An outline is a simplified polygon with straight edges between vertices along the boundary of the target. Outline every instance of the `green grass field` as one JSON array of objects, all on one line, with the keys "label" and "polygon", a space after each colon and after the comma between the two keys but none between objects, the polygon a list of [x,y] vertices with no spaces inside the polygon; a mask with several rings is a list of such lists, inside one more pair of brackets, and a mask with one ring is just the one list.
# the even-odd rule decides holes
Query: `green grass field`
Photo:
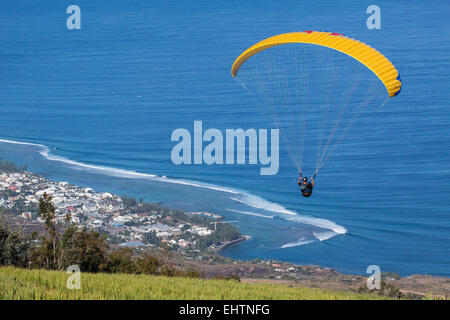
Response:
[{"label": "green grass field", "polygon": [[379,299],[384,298],[376,295],[340,292],[272,284],[248,284],[224,280],[210,280],[190,278],[184,278],[157,276],[121,274],[95,274],[81,273],[81,290],[68,290],[66,284],[69,274],[59,271],[33,270],[20,269],[11,267],[0,267],[0,299],[59,299],[153,299],[169,300],[184,299],[290,299]]}]

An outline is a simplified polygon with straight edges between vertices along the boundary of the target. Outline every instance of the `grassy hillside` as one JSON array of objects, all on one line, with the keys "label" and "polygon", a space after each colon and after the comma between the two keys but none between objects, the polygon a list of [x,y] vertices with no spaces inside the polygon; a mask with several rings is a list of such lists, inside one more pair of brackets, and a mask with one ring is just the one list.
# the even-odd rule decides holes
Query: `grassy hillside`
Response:
[{"label": "grassy hillside", "polygon": [[233,281],[186,278],[140,275],[118,274],[81,274],[81,290],[70,290],[66,288],[66,281],[69,276],[66,272],[39,270],[29,270],[10,267],[0,267],[0,299],[381,299],[376,295],[371,295],[321,290],[272,284],[246,284]]}]

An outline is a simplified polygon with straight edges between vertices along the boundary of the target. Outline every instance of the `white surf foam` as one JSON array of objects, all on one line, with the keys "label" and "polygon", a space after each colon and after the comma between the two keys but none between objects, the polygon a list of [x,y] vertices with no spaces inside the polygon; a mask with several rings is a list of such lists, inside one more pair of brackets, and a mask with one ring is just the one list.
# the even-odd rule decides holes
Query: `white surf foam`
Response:
[{"label": "white surf foam", "polygon": [[347,230],[346,228],[337,224],[332,221],[326,219],[304,216],[297,215],[293,217],[289,216],[284,216],[288,220],[295,221],[301,223],[315,226],[320,228],[327,229],[334,231],[336,234],[334,235],[340,234],[344,234],[348,231]]},{"label": "white surf foam", "polygon": [[327,240],[339,234],[333,231],[325,231],[323,232],[313,232],[314,238],[315,236],[318,240],[323,241]]},{"label": "white surf foam", "polygon": [[295,212],[287,209],[281,205],[269,201],[261,197],[255,195],[244,193],[239,193],[242,197],[239,199],[235,197],[231,197],[229,198],[237,202],[242,203],[254,208],[261,209],[267,211],[290,215],[298,215]]},{"label": "white surf foam", "polygon": [[46,145],[32,143],[16,141],[12,140],[0,139],[0,143],[1,142],[13,144],[26,145],[42,147],[48,149],[48,147],[44,146]]},{"label": "white surf foam", "polygon": [[226,209],[229,211],[235,212],[248,215],[256,216],[266,218],[273,219],[274,217],[275,216],[271,216],[258,213],[246,211],[237,210],[233,209]]},{"label": "white surf foam", "polygon": [[305,240],[305,238],[301,238],[296,241],[288,243],[285,244],[280,247],[283,248],[287,248],[292,247],[305,245],[314,242],[314,240]]},{"label": "white surf foam", "polygon": [[283,206],[263,198],[240,190],[197,181],[169,178],[165,176],[160,176],[153,174],[142,173],[130,170],[102,166],[89,164],[50,154],[50,150],[47,146],[40,144],[10,140],[0,139],[0,142],[39,147],[39,153],[48,160],[61,162],[72,166],[77,169],[83,168],[107,175],[124,178],[144,179],[201,188],[232,194],[229,198],[235,201],[257,209],[282,214],[286,219],[304,224],[311,225],[322,228],[331,230],[338,234],[343,234],[347,232],[345,228],[329,220],[318,218],[298,215],[296,212],[287,209]]}]

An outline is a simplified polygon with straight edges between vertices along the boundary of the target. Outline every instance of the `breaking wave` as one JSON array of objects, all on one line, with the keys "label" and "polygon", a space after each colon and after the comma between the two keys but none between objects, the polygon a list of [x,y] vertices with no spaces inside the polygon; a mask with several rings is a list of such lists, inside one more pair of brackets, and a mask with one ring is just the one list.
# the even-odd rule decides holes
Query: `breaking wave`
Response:
[{"label": "breaking wave", "polygon": [[246,211],[237,210],[233,209],[228,209],[226,210],[234,212],[248,215],[257,216],[259,217],[273,219],[274,217],[275,216],[271,216],[258,213]]},{"label": "breaking wave", "polygon": [[301,238],[296,241],[288,243],[285,244],[280,247],[282,248],[286,248],[298,246],[309,244],[315,241],[316,240],[305,240],[305,238]]},{"label": "breaking wave", "polygon": [[337,233],[333,231],[326,231],[322,232],[313,232],[314,238],[315,236],[318,240],[323,241],[327,240],[337,235]]},{"label": "breaking wave", "polygon": [[284,218],[291,221],[295,221],[304,224],[312,225],[320,228],[332,230],[334,234],[334,235],[347,233],[347,229],[344,227],[337,224],[332,221],[326,219],[304,216],[297,215],[293,217],[287,216]]}]

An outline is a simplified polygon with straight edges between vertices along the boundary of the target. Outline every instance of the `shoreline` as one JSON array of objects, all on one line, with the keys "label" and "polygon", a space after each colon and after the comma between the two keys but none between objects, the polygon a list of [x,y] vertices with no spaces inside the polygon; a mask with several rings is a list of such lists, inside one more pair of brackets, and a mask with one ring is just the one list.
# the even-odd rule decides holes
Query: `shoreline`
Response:
[{"label": "shoreline", "polygon": [[63,181],[51,180],[9,162],[0,161],[0,206],[8,217],[16,226],[20,226],[22,230],[37,231],[41,229],[44,222],[38,214],[40,202],[43,196],[48,195],[54,207],[56,223],[72,223],[83,229],[94,230],[107,235],[107,240],[111,246],[146,247],[154,246],[159,247],[164,243],[173,251],[182,253],[194,257],[197,251],[201,253],[206,252],[208,248],[235,240],[242,236],[235,226],[223,223],[221,229],[211,225],[218,222],[212,218],[222,218],[212,213],[197,212],[191,213],[181,210],[168,208],[153,202],[148,202],[124,195],[120,196],[114,193],[104,192],[99,192],[90,187],[83,187]]},{"label": "shoreline", "polygon": [[[188,179],[167,177],[166,175],[158,175],[150,173],[144,173],[127,169],[123,169],[86,163],[74,160],[57,155],[53,155],[49,146],[43,144],[6,139],[0,138],[0,143],[16,145],[21,145],[38,148],[37,153],[48,161],[55,161],[66,165],[73,166],[89,170],[96,174],[105,175],[109,177],[114,177],[128,179],[140,179],[154,182],[158,182],[203,189],[209,191],[224,192],[232,203],[239,203],[256,211],[263,210],[282,216],[284,220],[289,220],[307,226],[317,227],[334,233],[332,237],[348,233],[347,229],[331,220],[314,216],[304,215],[286,208],[282,205],[247,191],[231,187],[226,187],[212,183]],[[234,212],[251,213],[233,209]],[[259,213],[253,215],[258,216],[267,217]],[[190,209],[189,211],[197,211]]]},{"label": "shoreline", "polygon": [[[49,150],[45,145],[33,143],[23,142],[15,142],[12,140],[8,140],[0,139],[0,143],[4,143],[5,145],[14,144],[19,144],[19,145],[23,144],[29,146],[35,147],[34,149],[30,149],[34,152],[39,153],[40,149],[41,152],[43,147]],[[414,274],[426,274],[428,271],[421,272],[413,271],[401,272],[402,276],[406,276]],[[340,269],[338,269],[342,272],[349,274],[354,274],[359,272]],[[326,265],[331,267],[336,268],[332,263],[323,263],[317,262],[318,265]],[[185,211],[190,212],[207,212],[205,211],[198,211],[191,209]],[[438,276],[447,277],[447,274],[437,274],[433,276]],[[58,177],[55,181],[60,181],[64,178]],[[298,262],[292,261],[290,263],[296,264]],[[70,168],[70,170],[74,170],[78,168]],[[170,206],[171,208],[175,208],[177,206]],[[44,158],[48,160],[44,155],[41,154]],[[26,170],[31,172],[36,170]],[[89,186],[89,183],[86,183],[86,186]],[[136,192],[132,195],[138,195]],[[222,250],[226,249],[226,245]],[[36,148],[40,148],[37,151]],[[20,164],[26,164],[25,162]],[[237,244],[243,241],[239,241]],[[275,255],[274,259],[277,259]],[[364,274],[363,272],[358,274]],[[40,174],[45,174],[44,172]],[[242,259],[238,257],[237,259]],[[302,216],[298,216],[299,218]],[[6,158],[8,157],[3,157]],[[122,178],[124,177],[119,177]],[[179,186],[182,187],[184,186]],[[154,201],[157,202],[159,201]]]}]

